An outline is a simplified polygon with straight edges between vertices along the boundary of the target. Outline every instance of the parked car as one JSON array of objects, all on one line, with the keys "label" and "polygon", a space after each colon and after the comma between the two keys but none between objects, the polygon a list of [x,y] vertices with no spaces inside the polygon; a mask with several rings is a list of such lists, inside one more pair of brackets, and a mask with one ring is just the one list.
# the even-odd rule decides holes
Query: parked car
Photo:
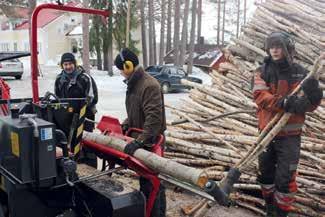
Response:
[{"label": "parked car", "polygon": [[11,59],[9,60],[1,61],[0,64],[0,76],[11,76],[16,78],[17,79],[21,79],[24,70],[23,63],[18,59]]},{"label": "parked car", "polygon": [[177,91],[183,89],[191,89],[191,87],[190,86],[181,84],[181,79],[185,79],[191,81],[191,82],[202,83],[202,80],[198,78],[190,76],[187,76],[187,75],[183,68],[173,66],[165,65],[161,66],[157,65],[153,66],[146,67],[146,71],[152,76],[158,80],[158,81],[161,85],[163,92],[164,93],[168,93],[173,91]]}]

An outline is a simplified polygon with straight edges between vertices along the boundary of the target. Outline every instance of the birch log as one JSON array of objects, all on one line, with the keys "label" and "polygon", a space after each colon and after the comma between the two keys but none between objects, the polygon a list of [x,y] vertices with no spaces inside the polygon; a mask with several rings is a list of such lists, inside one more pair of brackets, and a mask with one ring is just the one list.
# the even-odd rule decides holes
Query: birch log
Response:
[{"label": "birch log", "polygon": [[[151,152],[147,151],[143,149],[139,149],[134,153],[134,157],[143,162],[147,166],[157,172],[168,175],[176,179],[178,179],[202,188],[204,187],[208,180],[208,177],[205,171],[196,168],[188,167],[165,158],[159,156]],[[106,145],[114,149],[122,152],[127,144],[125,141],[114,137],[102,135],[97,133],[91,133],[84,131],[83,136],[83,140],[94,142],[100,144]]]}]

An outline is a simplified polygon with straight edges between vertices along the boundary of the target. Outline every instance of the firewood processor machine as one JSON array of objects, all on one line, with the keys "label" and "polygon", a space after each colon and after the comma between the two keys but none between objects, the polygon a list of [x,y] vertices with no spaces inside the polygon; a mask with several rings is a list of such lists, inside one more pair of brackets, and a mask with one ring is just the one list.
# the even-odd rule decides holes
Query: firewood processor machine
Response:
[{"label": "firewood processor machine", "polygon": [[[39,12],[45,9],[91,14],[109,17],[109,11],[72,7],[61,4],[43,4],[36,7],[32,15],[31,50],[31,73],[33,98],[11,99],[8,88],[4,81],[0,79],[0,88],[1,92],[0,103],[0,217],[54,217],[58,216],[67,217],[81,216],[102,217],[149,217],[160,185],[160,180],[163,179],[209,199],[214,200],[222,204],[229,204],[226,190],[217,186],[214,182],[210,182],[205,191],[190,187],[183,183],[178,183],[155,172],[133,157],[104,145],[82,140],[82,132],[87,99],[58,99],[54,94],[48,93],[43,97],[39,98],[38,81],[37,36],[37,19]],[[115,172],[126,168],[131,169],[141,176],[151,181],[153,187],[147,202],[141,192],[132,188],[113,179],[110,175]],[[104,160],[102,171],[97,171],[91,175],[78,176],[77,172],[77,165],[76,161],[82,147],[86,147],[94,152],[100,158]],[[130,134],[142,131],[138,129],[131,129],[123,135],[118,119],[108,116],[103,116],[97,125],[97,129],[106,134],[128,141],[132,140]],[[163,151],[160,145],[163,141],[163,135],[154,146],[152,151],[158,155],[163,156]],[[71,124],[67,139],[63,124],[65,119],[71,119]],[[0,59],[2,60],[26,56],[26,54],[18,54]],[[80,111],[76,112],[75,108],[83,107]]]}]

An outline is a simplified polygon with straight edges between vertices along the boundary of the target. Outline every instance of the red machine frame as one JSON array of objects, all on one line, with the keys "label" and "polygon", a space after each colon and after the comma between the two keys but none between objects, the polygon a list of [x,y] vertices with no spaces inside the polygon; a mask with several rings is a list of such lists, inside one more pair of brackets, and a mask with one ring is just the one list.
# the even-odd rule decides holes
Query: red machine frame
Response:
[{"label": "red machine frame", "polygon": [[[123,165],[135,171],[138,175],[143,177],[149,180],[152,184],[153,188],[149,196],[146,206],[146,217],[150,217],[151,211],[153,207],[160,185],[160,181],[158,178],[158,174],[153,171],[136,159],[122,152],[115,150],[104,145],[88,141],[83,141],[83,146],[89,147],[97,152],[99,152],[107,158],[111,158],[112,160],[117,159],[122,160]],[[38,15],[42,10],[46,9],[50,9],[68,12],[72,12],[88,14],[100,15],[105,17],[109,17],[109,11],[74,7],[62,5],[52,4],[43,4],[36,7],[32,14],[31,29],[31,71],[32,83],[33,103],[39,103],[38,72],[37,41],[37,21]],[[102,119],[100,123],[106,125],[101,127],[97,127],[104,133],[111,131],[112,134],[110,134],[129,141],[133,138],[127,137],[132,131],[140,131],[137,129],[130,129],[125,136],[123,135],[121,129],[119,129],[120,125],[111,124],[109,128],[107,125],[108,122]],[[161,145],[164,141],[164,137],[161,135],[158,142],[153,147],[153,152],[161,156],[163,155],[163,151]]]},{"label": "red machine frame", "polygon": [[[149,180],[153,186],[148,199],[146,206],[146,217],[150,217],[151,211],[153,207],[160,185],[160,181],[158,177],[158,174],[153,171],[135,158],[117,150],[111,148],[104,145],[89,141],[83,141],[83,146],[87,147],[100,153],[110,158],[109,164],[113,166],[115,165],[116,160],[123,161],[122,165],[135,171],[138,175],[143,177]],[[116,118],[108,116],[103,116],[97,127],[103,134],[112,136],[123,139],[128,142],[134,139],[129,136],[134,132],[139,133],[143,131],[135,128],[131,128],[123,135],[120,123]],[[156,144],[152,148],[152,152],[160,156],[163,156],[163,152],[162,145],[164,141],[163,135],[160,135]]]},{"label": "red machine frame", "polygon": [[38,78],[38,60],[37,53],[38,55],[37,46],[37,23],[38,15],[42,10],[46,9],[50,9],[68,12],[72,12],[88,14],[99,15],[106,17],[110,16],[109,15],[109,11],[100,10],[83,8],[67,6],[63,5],[51,4],[44,4],[37,6],[33,12],[32,16],[31,27],[31,72],[32,82],[33,102],[38,104],[39,100]]}]

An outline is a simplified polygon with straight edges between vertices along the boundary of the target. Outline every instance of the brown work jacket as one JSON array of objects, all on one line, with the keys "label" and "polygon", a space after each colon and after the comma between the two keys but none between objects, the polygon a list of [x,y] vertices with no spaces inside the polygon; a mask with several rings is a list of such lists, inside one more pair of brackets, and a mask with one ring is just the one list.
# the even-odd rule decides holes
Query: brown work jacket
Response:
[{"label": "brown work jacket", "polygon": [[124,123],[128,124],[129,128],[136,128],[143,129],[143,133],[140,134],[137,138],[137,140],[142,141],[148,146],[150,146],[156,142],[157,136],[164,133],[166,129],[166,123],[163,94],[160,85],[157,80],[144,71],[143,67],[137,67],[134,73],[129,79],[127,83],[126,101],[125,101],[127,113],[127,119]]}]

